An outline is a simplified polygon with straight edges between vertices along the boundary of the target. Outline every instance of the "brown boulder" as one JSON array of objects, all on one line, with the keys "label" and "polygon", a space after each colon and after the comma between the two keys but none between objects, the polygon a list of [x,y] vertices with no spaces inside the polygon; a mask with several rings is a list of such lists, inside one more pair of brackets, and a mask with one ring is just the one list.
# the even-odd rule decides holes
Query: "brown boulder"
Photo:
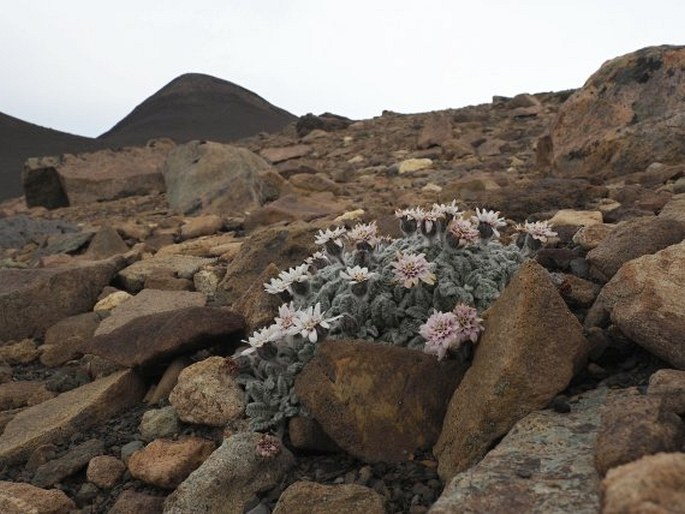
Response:
[{"label": "brown boulder", "polygon": [[446,115],[433,115],[426,120],[419,134],[417,144],[417,149],[426,149],[435,146],[441,146],[453,138],[451,123],[449,119]]},{"label": "brown boulder", "polygon": [[621,332],[643,348],[680,369],[685,369],[685,347],[682,342],[685,332],[685,302],[683,302],[683,284],[685,284],[685,241],[666,248],[652,255],[645,255],[626,263],[603,288],[587,316],[585,322],[586,328],[605,324],[609,317]]},{"label": "brown boulder", "polygon": [[683,126],[685,87],[685,46],[663,46],[646,48],[608,61],[588,79],[584,86],[570,97],[561,107],[551,129],[555,171],[561,176],[586,176],[601,173],[606,176],[622,175],[645,170],[653,161],[667,164],[680,162],[685,155],[685,140],[680,132],[673,128]]},{"label": "brown boulder", "polygon": [[430,448],[438,438],[448,400],[464,373],[465,365],[457,361],[438,362],[435,357],[418,351],[364,341],[337,340],[324,342],[315,356],[296,377],[295,390],[302,402],[334,442],[350,454],[369,462],[395,462],[409,459],[421,449]]},{"label": "brown boulder", "polygon": [[685,425],[680,417],[675,413],[663,408],[661,397],[653,395],[641,395],[634,389],[613,391],[608,398],[602,414],[602,422],[595,449],[595,464],[597,471],[604,476],[609,469],[638,459],[643,456],[665,451],[677,451],[685,441]]},{"label": "brown boulder", "polygon": [[615,275],[624,263],[646,254],[652,254],[671,245],[681,242],[685,237],[685,224],[672,220],[650,217],[641,217],[621,223],[612,231],[593,249],[588,253],[586,258],[590,266],[590,271],[594,277],[605,282]]},{"label": "brown boulder", "polygon": [[91,310],[103,288],[109,283],[123,263],[119,261],[109,260],[82,264],[61,268],[39,269],[0,269],[0,331],[1,337],[8,340],[41,335],[52,325],[64,318]]},{"label": "brown boulder", "polygon": [[69,514],[76,509],[76,505],[63,491],[56,489],[45,490],[26,483],[20,483],[0,481],[0,511],[4,514]]},{"label": "brown boulder", "polygon": [[610,470],[602,484],[602,514],[612,514],[637,513],[652,514],[681,513],[685,512],[685,453],[661,453],[654,455],[647,456],[638,460]]},{"label": "brown boulder", "polygon": [[41,353],[40,360],[45,366],[52,367],[61,365],[82,355],[81,346],[93,336],[100,323],[100,316],[95,312],[89,312],[65,318],[49,328],[45,334],[44,344],[40,347]]},{"label": "brown boulder", "polygon": [[243,334],[244,326],[243,318],[225,309],[197,307],[181,309],[139,317],[108,333],[96,336],[83,346],[83,353],[91,353],[115,362],[122,366],[131,367],[157,363],[162,360],[169,360],[178,355],[191,352],[214,345],[220,342],[237,347]]},{"label": "brown boulder", "polygon": [[439,461],[439,473],[446,480],[479,461],[497,439],[506,434],[517,421],[529,413],[544,407],[567,386],[574,374],[582,365],[589,350],[589,344],[583,335],[580,323],[568,309],[545,269],[530,260],[523,263],[510,283],[486,314],[485,330],[476,348],[473,362],[451,399],[441,434],[434,451]]},{"label": "brown boulder", "polygon": [[274,164],[289,160],[303,157],[311,153],[312,149],[309,145],[301,144],[299,145],[295,145],[284,147],[273,147],[265,148],[259,152],[260,156],[264,158],[268,161]]}]

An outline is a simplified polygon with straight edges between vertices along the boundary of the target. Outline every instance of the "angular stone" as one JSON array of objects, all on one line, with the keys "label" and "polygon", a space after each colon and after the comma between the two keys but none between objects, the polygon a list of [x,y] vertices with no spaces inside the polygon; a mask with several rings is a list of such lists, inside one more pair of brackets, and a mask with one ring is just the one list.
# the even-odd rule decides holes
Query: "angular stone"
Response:
[{"label": "angular stone", "polygon": [[638,460],[610,470],[601,485],[602,499],[602,514],[645,513],[661,514],[685,512],[685,453],[660,453],[655,455],[646,456]]},{"label": "angular stone", "polygon": [[84,353],[90,353],[103,357],[126,367],[143,366],[163,360],[169,360],[183,353],[188,353],[220,343],[225,343],[227,351],[238,346],[244,330],[243,318],[225,309],[200,307],[186,308],[139,317],[108,333],[96,336],[83,346]]},{"label": "angular stone", "polygon": [[685,371],[668,369],[661,369],[654,373],[649,379],[648,394],[653,395],[657,395],[663,399],[663,405],[665,409],[673,411],[681,417],[685,415]]},{"label": "angular stone", "polygon": [[369,462],[396,462],[410,459],[420,450],[430,448],[438,438],[448,401],[464,373],[466,366],[458,361],[438,362],[434,357],[419,351],[362,341],[335,340],[325,342],[319,346],[318,352],[296,377],[295,390],[301,401],[335,443],[352,455]]},{"label": "angular stone", "polygon": [[110,489],[118,483],[126,470],[126,465],[120,460],[110,455],[101,455],[93,458],[88,462],[86,473],[87,480],[102,489]]},{"label": "angular stone", "polygon": [[196,217],[187,219],[181,229],[181,237],[185,240],[203,236],[211,235],[221,230],[223,226],[223,220],[220,216],[213,214]]},{"label": "angular stone", "polygon": [[289,180],[292,185],[303,190],[317,192],[330,192],[336,195],[340,193],[340,186],[335,182],[322,173],[314,174],[303,174],[293,174]]},{"label": "angular stone", "polygon": [[70,514],[76,507],[75,503],[62,491],[57,489],[46,490],[29,484],[3,481],[0,481],[0,511],[4,514]]},{"label": "angular stone", "polygon": [[398,164],[398,173],[403,174],[426,169],[432,167],[433,163],[432,159],[426,158],[413,158],[402,161]]},{"label": "angular stone", "polygon": [[586,318],[586,327],[605,324],[608,317],[626,336],[645,349],[679,369],[685,369],[685,346],[682,341],[685,330],[685,303],[683,299],[683,284],[685,284],[685,241],[666,248],[652,255],[646,255],[626,263],[604,287]]},{"label": "angular stone", "polygon": [[638,459],[644,456],[661,452],[676,451],[685,443],[685,424],[677,414],[664,408],[662,398],[656,395],[642,395],[634,388],[611,392],[602,411],[602,422],[595,449],[595,466],[600,475],[604,476],[609,469]]},{"label": "angular stone", "polygon": [[24,270],[18,269],[0,269],[0,334],[7,340],[43,335],[46,329],[66,317],[91,310],[103,288],[109,283],[122,264],[117,261],[111,260],[76,265],[65,268],[39,269]]},{"label": "angular stone", "polygon": [[114,291],[97,302],[93,308],[94,313],[109,313],[124,302],[132,298],[134,296],[125,291]]},{"label": "angular stone", "polygon": [[680,222],[685,224],[685,193],[681,193],[673,196],[665,206],[661,210],[658,217],[664,219],[668,219]]},{"label": "angular stone", "polygon": [[139,430],[142,440],[147,441],[151,441],[158,438],[171,437],[175,435],[179,432],[179,419],[175,409],[171,406],[167,406],[159,409],[154,409],[146,411],[143,415],[139,426]]},{"label": "angular stone", "polygon": [[139,293],[118,306],[111,311],[111,315],[102,321],[95,332],[96,336],[107,334],[140,317],[173,311],[190,307],[205,307],[206,299],[203,293],[179,291],[166,291],[151,289],[145,289]]},{"label": "angular stone", "polygon": [[45,382],[35,381],[13,381],[0,384],[0,411],[15,409],[22,407],[36,405],[54,397],[55,393],[46,389]]},{"label": "angular stone", "polygon": [[94,335],[95,331],[100,323],[100,316],[94,312],[89,312],[66,318],[52,326],[46,331],[44,343],[40,348],[42,352],[39,359],[45,366],[52,367],[61,365],[82,355],[81,346]]},{"label": "angular stone", "polygon": [[289,222],[310,221],[321,218],[340,215],[348,209],[349,203],[338,200],[330,193],[320,193],[310,196],[301,196],[294,194],[288,194],[254,211],[246,217],[245,227],[248,231],[260,226],[265,226],[285,221]]},{"label": "angular stone", "polygon": [[51,460],[39,467],[33,477],[31,483],[38,487],[49,487],[54,485],[87,466],[91,459],[104,453],[104,444],[101,440],[95,439],[91,439],[68,450],[66,454],[57,459]]},{"label": "angular stone", "polygon": [[288,433],[292,447],[297,449],[310,451],[323,452],[338,452],[342,451],[338,445],[325,433],[318,422],[310,417],[296,416],[288,419]]},{"label": "angular stone", "polygon": [[177,440],[157,439],[132,455],[128,461],[128,468],[132,476],[149,484],[168,489],[173,489],[186,479],[190,473],[199,467],[215,449],[214,441],[192,436]]},{"label": "angular stone", "polygon": [[298,481],[289,486],[281,495],[272,514],[356,514],[360,513],[371,514],[385,514],[384,497],[372,489],[359,485],[354,484],[324,485],[309,481]]},{"label": "angular stone", "polygon": [[308,224],[302,223],[291,225],[287,227],[276,227],[267,229],[252,236],[246,240],[238,254],[229,265],[225,277],[220,284],[216,295],[224,305],[234,304],[258,279],[262,272],[270,263],[274,263],[279,269],[286,270],[293,266],[298,265],[318,249],[314,242],[317,229]]},{"label": "angular stone", "polygon": [[598,211],[581,211],[570,209],[561,209],[555,213],[555,215],[548,221],[554,226],[562,225],[585,226],[592,226],[603,222],[602,212]]},{"label": "angular stone", "polygon": [[98,260],[105,259],[110,257],[128,252],[129,248],[115,229],[108,225],[102,225],[91,241],[85,254],[85,258],[92,260]]},{"label": "angular stone", "polygon": [[183,214],[209,213],[241,215],[259,206],[261,202],[262,184],[258,172],[269,170],[270,166],[264,159],[244,148],[207,141],[192,141],[174,149],[169,155],[163,167],[163,173],[167,194],[167,200],[171,209]]},{"label": "angular stone", "polygon": [[608,236],[610,232],[614,230],[616,225],[600,223],[598,224],[590,225],[582,227],[573,235],[572,241],[579,245],[585,250],[590,250],[596,247]]},{"label": "angular stone", "polygon": [[24,410],[15,416],[8,424],[0,437],[0,461],[11,465],[27,459],[31,452],[41,445],[66,439],[75,433],[80,432],[115,415],[123,410],[136,404],[144,395],[145,386],[137,374],[129,370],[124,370],[62,394],[50,400]]},{"label": "angular stone", "polygon": [[246,502],[257,492],[266,490],[278,484],[295,462],[295,458],[289,450],[282,446],[279,453],[272,457],[261,457],[256,452],[257,444],[262,440],[263,434],[248,432],[240,432],[224,440],[223,444],[208,457],[201,466],[188,476],[165,501],[164,514],[243,514]]},{"label": "angular stone", "polygon": [[485,329],[475,350],[473,362],[451,399],[441,434],[434,450],[439,462],[438,472],[446,481],[480,460],[495,441],[507,433],[516,422],[531,412],[545,407],[553,397],[566,388],[575,372],[581,368],[589,350],[589,344],[576,317],[570,312],[551,281],[548,272],[535,262],[529,260],[523,263],[512,280],[486,314]]},{"label": "angular stone", "polygon": [[425,122],[418,136],[417,149],[426,149],[435,146],[441,146],[453,138],[451,123],[449,119],[446,115],[431,115]]},{"label": "angular stone", "polygon": [[118,273],[118,278],[127,291],[135,293],[142,290],[148,277],[153,274],[162,271],[167,271],[180,278],[192,279],[194,274],[205,265],[214,262],[215,259],[184,255],[164,255],[156,256],[136,262],[125,268]]},{"label": "angular stone", "polygon": [[40,350],[37,349],[35,342],[31,339],[24,339],[18,342],[1,346],[0,347],[0,360],[10,365],[25,364],[29,364],[38,358],[40,354]]},{"label": "angular stone", "polygon": [[153,496],[148,494],[142,493],[127,489],[122,491],[117,500],[107,514],[162,514],[164,509],[164,503],[165,497],[161,496]]},{"label": "angular stone", "polygon": [[67,154],[57,157],[28,159],[22,177],[26,193],[27,205],[32,206],[40,205],[51,208],[67,205],[86,205],[105,200],[111,200],[123,197],[163,192],[165,188],[161,172],[161,167],[174,144],[170,139],[152,145],[137,147],[126,147],[115,150],[110,149],[75,155]]},{"label": "angular stone", "polygon": [[685,224],[676,221],[651,217],[646,218],[637,218],[620,224],[592,250],[588,253],[586,258],[590,266],[591,273],[597,278],[606,282],[618,272],[622,265],[631,260],[649,254],[653,254],[671,245],[679,243],[685,239]]},{"label": "angular stone", "polygon": [[240,299],[234,305],[235,310],[244,316],[246,324],[246,333],[251,333],[260,328],[271,324],[278,313],[278,307],[282,304],[282,300],[275,295],[270,294],[265,291],[263,284],[268,282],[279,275],[279,269],[275,264],[270,263],[250,286]]},{"label": "angular stone", "polygon": [[561,414],[551,410],[533,412],[517,422],[505,437],[485,457],[478,465],[457,474],[446,486],[441,496],[429,510],[430,514],[480,513],[505,514],[517,512],[535,514],[559,513],[596,514],[599,506],[599,476],[593,465],[593,451],[600,424],[602,406],[607,395],[607,389],[597,389],[573,399],[570,413]]},{"label": "angular stone", "polygon": [[230,371],[227,359],[219,356],[214,356],[203,360],[189,366],[180,373],[177,383],[169,397],[169,401],[176,411],[181,420],[190,423],[201,424],[220,427],[243,416],[245,408],[245,393],[235,380]]},{"label": "angular stone", "polygon": [[265,148],[260,151],[260,156],[273,164],[279,163],[284,161],[303,157],[311,153],[312,149],[309,145],[299,144],[301,145],[296,145],[284,147],[275,147]]}]

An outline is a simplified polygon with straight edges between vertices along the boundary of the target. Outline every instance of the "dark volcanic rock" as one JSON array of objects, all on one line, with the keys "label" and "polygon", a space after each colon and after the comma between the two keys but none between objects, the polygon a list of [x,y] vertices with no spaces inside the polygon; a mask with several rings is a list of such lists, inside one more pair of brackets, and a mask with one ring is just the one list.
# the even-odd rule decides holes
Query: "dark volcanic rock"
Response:
[{"label": "dark volcanic rock", "polygon": [[161,360],[168,360],[180,354],[192,352],[221,342],[226,344],[229,354],[231,342],[236,349],[244,332],[244,321],[241,317],[227,310],[201,307],[192,307],[184,309],[159,313],[138,318],[108,333],[97,336],[83,346],[84,353],[93,353],[127,367],[141,366]]}]

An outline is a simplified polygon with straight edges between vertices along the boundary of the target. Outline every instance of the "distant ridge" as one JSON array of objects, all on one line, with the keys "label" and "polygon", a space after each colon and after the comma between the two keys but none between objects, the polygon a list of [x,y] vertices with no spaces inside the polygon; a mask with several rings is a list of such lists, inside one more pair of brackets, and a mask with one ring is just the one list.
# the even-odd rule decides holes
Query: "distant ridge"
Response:
[{"label": "distant ridge", "polygon": [[179,76],[140,104],[128,115],[107,132],[94,139],[70,134],[32,124],[5,114],[0,113],[0,201],[22,195],[21,174],[25,160],[30,157],[94,151],[105,148],[144,145],[151,138],[168,137],[180,144],[197,138],[225,142],[251,136],[261,132],[276,132],[297,119],[294,115],[273,105],[254,93],[233,83],[204,74],[190,73]]},{"label": "distant ridge", "polygon": [[168,137],[180,143],[195,139],[205,139],[223,142],[250,136],[262,131],[275,132],[297,119],[294,115],[273,105],[254,93],[233,83],[208,75],[196,73],[187,73],[176,78],[144,101],[111,129],[97,138],[113,146],[139,145],[154,137]]},{"label": "distant ridge", "polygon": [[23,195],[21,180],[21,174],[25,160],[29,157],[93,151],[105,146],[105,143],[89,138],[75,135],[39,126],[2,113],[0,113],[0,201],[6,199]]}]

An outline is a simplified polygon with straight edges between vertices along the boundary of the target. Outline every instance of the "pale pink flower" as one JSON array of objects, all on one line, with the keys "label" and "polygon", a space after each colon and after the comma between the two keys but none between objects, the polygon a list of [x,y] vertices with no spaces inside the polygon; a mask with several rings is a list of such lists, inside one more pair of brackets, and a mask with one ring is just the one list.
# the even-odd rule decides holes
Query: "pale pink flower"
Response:
[{"label": "pale pink flower", "polygon": [[369,272],[368,268],[357,266],[352,267],[347,267],[345,271],[340,271],[340,277],[351,282],[353,284],[361,283],[369,280],[369,279],[377,277],[379,273],[373,272]]},{"label": "pale pink flower", "polygon": [[325,318],[325,315],[321,313],[321,305],[317,302],[315,306],[297,312],[297,317],[295,321],[295,330],[304,338],[313,343],[317,342],[318,338],[318,331],[319,327],[326,330],[330,329],[330,323],[340,318],[340,316]]},{"label": "pale pink flower", "polygon": [[529,222],[528,221],[524,222],[524,225],[516,225],[516,229],[517,231],[529,234],[532,238],[538,240],[544,244],[548,242],[549,239],[557,236],[557,233],[552,230],[548,219],[543,221]]},{"label": "pale pink flower", "polygon": [[459,335],[459,324],[457,316],[451,312],[446,313],[435,311],[419,329],[419,333],[426,341],[424,352],[436,355],[440,361],[445,355],[448,349],[458,343]]},{"label": "pale pink flower", "polygon": [[470,220],[459,218],[451,221],[448,227],[449,234],[457,241],[459,245],[464,246],[474,244],[478,242],[480,238],[480,233],[475,225]]},{"label": "pale pink flower", "polygon": [[427,284],[431,285],[435,283],[436,277],[431,271],[430,266],[423,253],[415,254],[402,253],[398,252],[396,261],[392,263],[394,276],[397,282],[401,283],[404,287],[409,288],[416,286],[421,281]]},{"label": "pale pink flower", "polygon": [[376,246],[377,238],[377,229],[376,222],[374,221],[367,224],[358,224],[348,231],[347,230],[346,236],[351,243],[355,245],[361,243],[365,243],[372,247]]},{"label": "pale pink flower", "polygon": [[275,325],[283,336],[294,335],[298,332],[297,327],[297,322],[298,312],[294,307],[293,303],[291,302],[288,304],[282,304],[278,310],[278,315],[275,319]]},{"label": "pale pink flower", "polygon": [[476,215],[471,217],[475,224],[483,224],[489,226],[496,237],[500,237],[499,231],[496,229],[506,226],[504,218],[499,217],[500,213],[499,211],[488,210],[476,208]]},{"label": "pale pink flower", "polygon": [[476,342],[480,334],[483,330],[482,319],[478,317],[478,313],[476,309],[463,303],[460,303],[455,306],[452,312],[458,321],[459,344],[468,340],[474,343]]}]

